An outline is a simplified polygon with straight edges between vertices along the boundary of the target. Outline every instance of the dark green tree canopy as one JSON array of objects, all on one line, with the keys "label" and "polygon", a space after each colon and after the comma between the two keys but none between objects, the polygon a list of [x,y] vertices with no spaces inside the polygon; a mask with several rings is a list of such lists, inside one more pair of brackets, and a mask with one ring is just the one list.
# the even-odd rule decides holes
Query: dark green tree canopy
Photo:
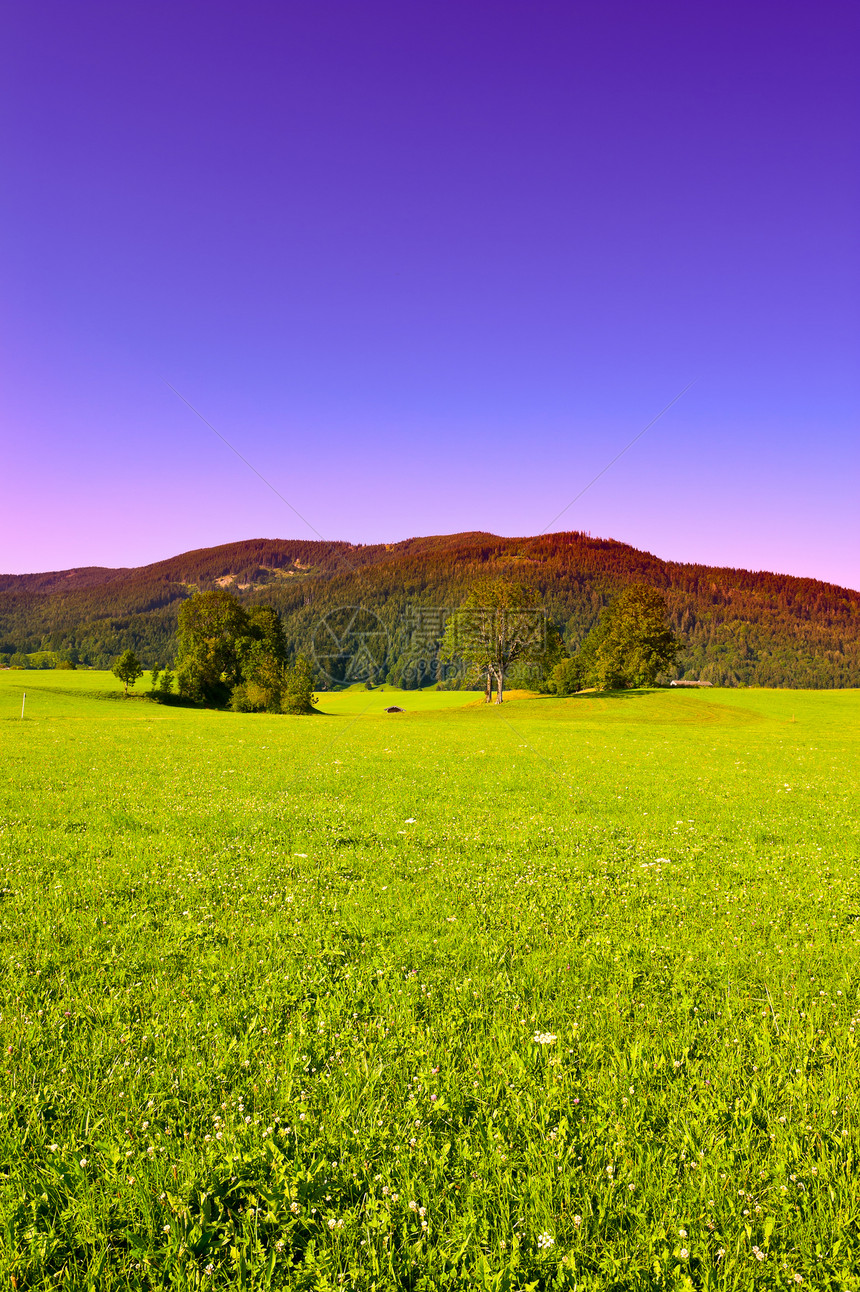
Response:
[{"label": "dark green tree canopy", "polygon": [[583,687],[584,668],[581,656],[565,657],[556,664],[551,673],[551,680],[556,693],[561,696],[566,696],[578,692]]},{"label": "dark green tree canopy", "polygon": [[129,686],[133,686],[142,675],[144,670],[134,651],[127,648],[114,664],[112,671],[117,678],[124,683],[125,695],[128,695]]},{"label": "dark green tree canopy", "polygon": [[593,685],[605,690],[627,687],[653,686],[658,676],[672,666],[680,646],[679,641],[669,624],[666,603],[659,591],[646,585],[630,585],[603,612],[598,623],[585,642],[580,657],[580,675],[586,685]]},{"label": "dark green tree canopy", "polygon": [[313,714],[316,701],[314,693],[314,670],[312,665],[303,655],[299,655],[292,666],[285,669],[285,685],[282,703],[283,712],[293,714]]},{"label": "dark green tree canopy", "polygon": [[[280,617],[275,609],[267,604],[245,607],[226,589],[195,594],[179,610],[179,653],[177,671],[180,695],[218,705],[228,703],[240,712],[313,713],[314,670],[301,654],[291,666],[288,662],[286,642]],[[173,676],[167,671],[159,685],[168,691]]]},{"label": "dark green tree canopy", "polygon": [[251,648],[252,639],[247,611],[225,588],[195,594],[180,606],[178,617],[178,639],[177,672],[180,693],[192,699],[218,704],[226,703],[232,690],[242,679],[242,661]]}]

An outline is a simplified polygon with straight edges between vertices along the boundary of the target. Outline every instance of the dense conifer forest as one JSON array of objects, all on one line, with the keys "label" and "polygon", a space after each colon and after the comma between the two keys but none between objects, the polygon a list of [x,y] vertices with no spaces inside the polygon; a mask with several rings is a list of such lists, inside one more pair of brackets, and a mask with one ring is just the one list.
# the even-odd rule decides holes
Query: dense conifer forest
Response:
[{"label": "dense conifer forest", "polygon": [[577,649],[609,600],[629,583],[648,583],[662,592],[683,645],[674,675],[722,684],[817,688],[860,687],[860,593],[812,579],[669,562],[621,543],[572,531],[533,538],[503,538],[481,533],[411,539],[396,544],[356,546],[347,543],[256,539],[190,552],[145,567],[129,569],[89,568],[0,578],[0,663],[41,652],[43,662],[67,661],[104,668],[130,646],[148,668],[174,659],[178,607],[192,592],[226,586],[244,602],[272,604],[282,617],[289,652],[312,654],[320,623],[340,607],[361,605],[378,616],[385,642],[383,672],[392,681],[417,685],[437,677],[439,610],[458,608],[477,579],[505,575],[535,586],[571,653]]}]

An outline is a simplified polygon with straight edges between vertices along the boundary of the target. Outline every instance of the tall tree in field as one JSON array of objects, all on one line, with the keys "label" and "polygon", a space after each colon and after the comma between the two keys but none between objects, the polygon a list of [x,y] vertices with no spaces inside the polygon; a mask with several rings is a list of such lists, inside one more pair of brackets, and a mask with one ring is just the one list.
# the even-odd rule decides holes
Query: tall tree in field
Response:
[{"label": "tall tree in field", "polygon": [[278,612],[270,606],[249,606],[247,614],[247,634],[241,642],[241,670],[245,683],[245,689],[256,697],[256,708],[262,708],[268,713],[280,713],[284,691],[284,669],[287,662],[287,644],[284,640],[284,630]]},{"label": "tall tree in field", "polygon": [[124,683],[124,693],[127,698],[129,686],[133,686],[142,675],[144,670],[133,650],[127,649],[116,661],[112,669],[113,674]]},{"label": "tall tree in field", "polygon": [[179,693],[188,698],[216,704],[225,704],[234,686],[242,679],[242,658],[247,653],[249,633],[248,616],[238,600],[224,588],[195,594],[180,606],[178,618],[178,651],[176,664]]},{"label": "tall tree in field", "polygon": [[558,634],[548,622],[537,590],[504,579],[482,581],[473,588],[462,607],[448,618],[442,646],[442,658],[449,660],[458,658],[469,664],[478,674],[486,677],[486,703],[491,700],[491,685],[495,683],[497,705],[503,703],[505,679],[515,665],[531,664],[544,671],[558,654],[559,646]]},{"label": "tall tree in field", "polygon": [[627,687],[653,686],[657,677],[674,663],[680,644],[668,621],[666,602],[661,593],[652,587],[641,585],[630,585],[604,611],[598,624],[584,643],[580,658],[583,676],[594,685],[605,690]]},{"label": "tall tree in field", "polygon": [[285,685],[282,703],[283,713],[304,715],[315,712],[314,707],[317,698],[314,694],[314,671],[312,665],[303,655],[299,655],[292,666],[285,669]]},{"label": "tall tree in field", "polygon": [[247,612],[246,636],[240,641],[241,663],[244,686],[239,689],[241,693],[233,697],[248,711],[263,710],[269,712],[281,712],[286,682],[286,645],[280,618],[272,606],[251,606]]},{"label": "tall tree in field", "polygon": [[240,644],[241,649],[243,674],[246,680],[259,680],[257,675],[269,671],[284,664],[287,657],[286,643],[280,617],[275,609],[268,605],[256,605],[247,608],[245,634]]}]

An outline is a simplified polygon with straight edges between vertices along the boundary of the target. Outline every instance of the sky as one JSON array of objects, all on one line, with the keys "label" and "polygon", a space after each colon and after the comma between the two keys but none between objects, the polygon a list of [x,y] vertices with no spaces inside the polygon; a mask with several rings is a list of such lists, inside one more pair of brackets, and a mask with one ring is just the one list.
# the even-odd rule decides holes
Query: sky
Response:
[{"label": "sky", "polygon": [[0,20],[0,336],[3,376],[0,398],[0,571],[140,565],[188,550],[251,537],[335,538],[363,544],[477,529],[517,537],[566,528],[623,541],[668,559],[787,572],[860,588],[858,393],[858,44],[860,10],[854,1],[683,3],[556,0],[207,0],[13,0]]}]

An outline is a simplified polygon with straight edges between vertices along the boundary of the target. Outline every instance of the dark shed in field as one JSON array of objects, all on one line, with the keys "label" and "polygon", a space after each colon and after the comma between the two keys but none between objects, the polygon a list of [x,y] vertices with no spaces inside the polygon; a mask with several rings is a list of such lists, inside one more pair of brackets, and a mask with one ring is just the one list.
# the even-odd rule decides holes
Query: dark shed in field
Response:
[{"label": "dark shed in field", "polygon": [[385,709],[385,713],[401,713],[405,711],[397,706],[390,706]]}]

